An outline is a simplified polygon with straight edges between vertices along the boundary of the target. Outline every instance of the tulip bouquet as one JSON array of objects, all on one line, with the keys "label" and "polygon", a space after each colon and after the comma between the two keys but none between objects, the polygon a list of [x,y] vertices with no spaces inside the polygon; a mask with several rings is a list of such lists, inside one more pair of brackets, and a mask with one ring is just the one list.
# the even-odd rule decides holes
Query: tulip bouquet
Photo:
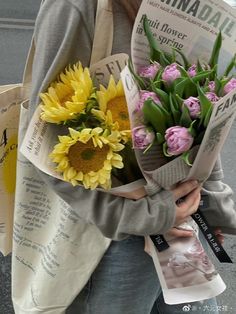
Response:
[{"label": "tulip bouquet", "polygon": [[190,166],[189,153],[192,147],[201,143],[210,118],[214,105],[218,100],[236,87],[236,78],[231,75],[236,63],[235,55],[224,71],[223,75],[219,76],[218,71],[218,62],[222,41],[221,33],[219,33],[216,39],[208,62],[197,60],[193,65],[189,62],[183,52],[177,49],[173,48],[172,53],[168,53],[159,49],[157,42],[152,33],[146,16],[143,17],[143,27],[150,46],[150,64],[138,68],[135,72],[131,63],[129,65],[133,77],[139,88],[139,100],[136,105],[135,110],[135,126],[132,130],[133,147],[147,154],[150,147],[155,143],[162,146],[164,155],[168,158],[174,158],[181,155]]},{"label": "tulip bouquet", "polygon": [[59,75],[57,80],[51,84],[46,92],[40,94],[41,100],[41,119],[52,124],[59,125],[59,131],[58,141],[49,156],[55,165],[55,170],[60,173],[65,181],[69,182],[74,186],[80,184],[89,189],[94,189],[100,187],[107,190],[111,188],[113,176],[123,183],[132,181],[139,176],[140,172],[132,149],[130,124],[127,106],[121,81],[116,83],[112,75],[106,88],[102,85],[97,89],[92,79],[88,68],[83,68],[80,62],[66,69]]}]

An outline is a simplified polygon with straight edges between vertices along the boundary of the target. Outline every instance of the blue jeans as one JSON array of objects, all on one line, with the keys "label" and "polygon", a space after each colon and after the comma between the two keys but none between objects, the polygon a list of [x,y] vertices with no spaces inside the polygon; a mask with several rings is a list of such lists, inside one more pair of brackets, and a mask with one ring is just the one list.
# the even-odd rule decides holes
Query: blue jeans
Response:
[{"label": "blue jeans", "polygon": [[169,305],[165,304],[162,296],[160,284],[151,258],[148,254],[144,252],[144,241],[143,237],[132,236],[122,241],[118,242],[113,241],[85,287],[82,291],[76,298],[67,310],[66,314],[156,314],[160,313],[167,314],[184,313],[186,312],[195,314],[210,313],[217,313],[217,305],[215,299],[205,300],[203,303],[197,302],[189,304]]}]

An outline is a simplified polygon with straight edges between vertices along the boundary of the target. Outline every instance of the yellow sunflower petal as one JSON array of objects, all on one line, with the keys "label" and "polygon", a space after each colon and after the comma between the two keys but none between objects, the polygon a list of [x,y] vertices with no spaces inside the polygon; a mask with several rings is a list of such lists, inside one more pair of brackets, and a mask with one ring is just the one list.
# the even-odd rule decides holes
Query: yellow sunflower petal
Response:
[{"label": "yellow sunflower petal", "polygon": [[61,142],[55,145],[53,152],[50,155],[52,159],[57,165],[56,170],[62,173],[64,180],[70,182],[72,185],[83,184],[86,189],[93,189],[99,186],[106,187],[110,186],[112,168],[123,168],[122,158],[117,152],[116,154],[117,149],[124,146],[119,144],[117,136],[118,136],[119,132],[112,136],[110,133],[100,128],[89,129],[84,129],[81,131],[77,131],[70,128],[70,136],[60,136]]},{"label": "yellow sunflower petal", "polygon": [[79,114],[83,113],[87,102],[91,96],[93,92],[93,85],[88,68],[83,69],[80,62],[72,67],[68,67],[64,72],[60,74],[57,81],[53,82],[45,93],[41,93],[40,96],[42,102],[41,106],[42,110],[41,118],[46,121],[52,123],[60,123],[67,120],[73,119]]}]

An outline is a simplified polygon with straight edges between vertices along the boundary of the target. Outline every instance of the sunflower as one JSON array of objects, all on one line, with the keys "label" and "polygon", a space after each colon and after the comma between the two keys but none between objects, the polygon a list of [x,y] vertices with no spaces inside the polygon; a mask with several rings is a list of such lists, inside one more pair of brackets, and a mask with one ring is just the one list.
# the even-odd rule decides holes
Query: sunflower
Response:
[{"label": "sunflower", "polygon": [[93,129],[89,128],[86,128],[81,131],[77,131],[69,127],[69,136],[59,136],[59,143],[55,145],[54,149],[50,155],[53,162],[57,163],[56,171],[62,173],[65,181],[69,182],[74,186],[79,184],[83,184],[85,188],[95,189],[98,185],[105,189],[109,189],[111,186],[111,174],[112,168],[122,169],[123,167],[122,157],[116,152],[123,150],[124,146],[120,142],[120,133],[116,131],[109,132],[99,127]]},{"label": "sunflower", "polygon": [[93,85],[88,68],[83,68],[80,62],[68,68],[64,71],[66,72],[60,74],[57,81],[50,84],[47,92],[39,94],[42,101],[41,106],[42,111],[41,116],[42,119],[48,122],[58,124],[64,121],[74,119],[80,114],[84,112],[87,103],[93,92]]},{"label": "sunflower", "polygon": [[99,118],[100,120],[104,121],[105,125],[113,130],[117,130],[122,134],[122,139],[126,142],[131,138],[130,123],[127,104],[122,83],[120,79],[117,85],[112,75],[109,81],[108,87],[106,88],[101,85],[99,91],[97,91],[97,98],[99,106],[99,110],[94,109],[92,110],[93,114]]}]

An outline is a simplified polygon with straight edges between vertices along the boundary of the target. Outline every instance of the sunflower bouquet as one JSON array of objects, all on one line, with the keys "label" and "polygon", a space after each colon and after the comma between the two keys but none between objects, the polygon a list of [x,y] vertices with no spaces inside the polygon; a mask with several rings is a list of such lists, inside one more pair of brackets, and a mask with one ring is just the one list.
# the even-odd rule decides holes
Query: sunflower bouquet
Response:
[{"label": "sunflower bouquet", "polygon": [[166,52],[160,49],[156,39],[153,35],[146,15],[143,18],[143,28],[150,47],[150,64],[139,67],[136,72],[130,62],[129,67],[139,90],[139,99],[134,109],[135,121],[135,125],[132,129],[133,146],[137,149],[148,155],[148,151],[154,144],[161,145],[165,157],[170,160],[180,155],[190,167],[192,165],[189,158],[191,148],[201,143],[207,128],[215,104],[224,96],[236,88],[236,78],[232,73],[236,65],[236,56],[235,54],[222,75],[218,75],[218,65],[220,52],[222,44],[222,34],[219,32],[214,44],[208,63],[197,59],[195,63],[190,63],[182,51],[175,48],[172,49],[172,53]]},{"label": "sunflower bouquet", "polygon": [[139,172],[130,170],[138,168],[132,149],[130,125],[128,111],[124,93],[123,86],[121,81],[115,82],[113,76],[110,77],[107,87],[101,85],[97,88],[91,76],[89,69],[85,67],[85,69],[80,62],[66,68],[58,77],[56,81],[51,84],[46,92],[40,94],[41,101],[41,119],[51,124],[59,125],[59,132],[58,141],[55,145],[49,156],[55,167],[56,172],[60,173],[65,181],[69,182],[74,186],[79,184],[84,186],[87,189],[94,189],[100,187],[107,190],[112,187],[113,178],[122,183],[127,183],[132,181]]}]

